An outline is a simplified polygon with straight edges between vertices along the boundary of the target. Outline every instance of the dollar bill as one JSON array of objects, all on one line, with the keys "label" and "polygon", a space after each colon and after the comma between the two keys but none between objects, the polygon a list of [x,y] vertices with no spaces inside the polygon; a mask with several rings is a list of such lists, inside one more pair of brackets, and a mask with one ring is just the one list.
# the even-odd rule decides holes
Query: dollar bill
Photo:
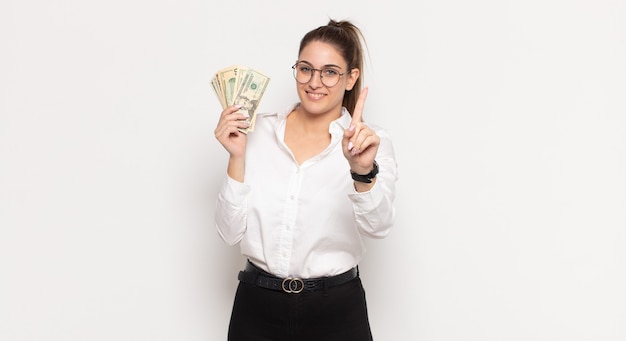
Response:
[{"label": "dollar bill", "polygon": [[246,133],[254,131],[254,126],[256,119],[256,111],[257,109],[269,82],[269,77],[253,69],[249,69],[244,72],[241,84],[239,84],[238,89],[233,104],[242,106],[237,112],[242,114],[247,113],[248,115],[249,127],[242,132]]},{"label": "dollar bill", "polygon": [[216,95],[222,107],[223,108],[227,107],[224,96],[222,94],[221,88],[218,81],[217,76],[214,76],[211,80],[211,84],[212,88]]},{"label": "dollar bill", "polygon": [[256,111],[269,82],[269,77],[256,70],[239,65],[232,65],[216,72],[211,81],[211,85],[223,109],[236,103],[242,107],[236,112],[241,114],[248,113],[249,128],[238,130],[244,133],[253,132],[256,119]]},{"label": "dollar bill", "polygon": [[234,97],[236,92],[240,85],[241,79],[242,74],[248,69],[239,65],[235,65],[221,70],[217,72],[217,78],[220,83],[223,98],[227,106],[233,105]]}]

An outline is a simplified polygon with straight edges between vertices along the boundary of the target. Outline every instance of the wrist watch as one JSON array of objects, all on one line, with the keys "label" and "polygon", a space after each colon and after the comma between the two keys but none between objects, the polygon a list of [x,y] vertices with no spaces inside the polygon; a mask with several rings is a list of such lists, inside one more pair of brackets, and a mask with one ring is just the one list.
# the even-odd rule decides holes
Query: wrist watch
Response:
[{"label": "wrist watch", "polygon": [[353,180],[356,181],[366,183],[371,183],[373,178],[378,174],[379,170],[379,168],[377,163],[374,159],[373,167],[372,171],[366,174],[358,174],[350,170],[351,175]]}]

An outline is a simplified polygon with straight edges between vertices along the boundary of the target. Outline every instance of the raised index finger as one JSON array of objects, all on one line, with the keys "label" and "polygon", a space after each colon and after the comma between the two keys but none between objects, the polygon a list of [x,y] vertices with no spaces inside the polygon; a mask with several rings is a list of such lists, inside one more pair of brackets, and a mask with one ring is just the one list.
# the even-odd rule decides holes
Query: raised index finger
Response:
[{"label": "raised index finger", "polygon": [[361,122],[362,120],[362,114],[366,99],[368,91],[368,87],[365,87],[362,91],[359,97],[355,106],[354,112],[352,114],[352,125],[357,122]]}]

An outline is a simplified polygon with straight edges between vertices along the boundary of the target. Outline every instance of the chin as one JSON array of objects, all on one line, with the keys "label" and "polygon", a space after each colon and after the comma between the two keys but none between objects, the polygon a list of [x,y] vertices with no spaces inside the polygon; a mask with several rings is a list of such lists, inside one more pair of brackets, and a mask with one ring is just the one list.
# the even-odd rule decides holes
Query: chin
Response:
[{"label": "chin", "polygon": [[314,114],[318,114],[324,112],[326,108],[327,107],[318,103],[313,103],[306,101],[301,101],[301,105],[304,110],[309,113]]}]

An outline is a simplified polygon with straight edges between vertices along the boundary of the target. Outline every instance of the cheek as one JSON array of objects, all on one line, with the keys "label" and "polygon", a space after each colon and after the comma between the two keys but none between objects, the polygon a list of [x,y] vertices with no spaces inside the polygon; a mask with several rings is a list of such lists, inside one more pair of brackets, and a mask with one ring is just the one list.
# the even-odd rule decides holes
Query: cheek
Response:
[{"label": "cheek", "polygon": [[332,93],[331,98],[332,105],[335,106],[335,105],[339,106],[342,104],[345,92],[343,89],[344,88],[339,88]]},{"label": "cheek", "polygon": [[305,88],[302,84],[296,83],[296,91],[299,97],[305,96],[305,92],[304,88]]}]

